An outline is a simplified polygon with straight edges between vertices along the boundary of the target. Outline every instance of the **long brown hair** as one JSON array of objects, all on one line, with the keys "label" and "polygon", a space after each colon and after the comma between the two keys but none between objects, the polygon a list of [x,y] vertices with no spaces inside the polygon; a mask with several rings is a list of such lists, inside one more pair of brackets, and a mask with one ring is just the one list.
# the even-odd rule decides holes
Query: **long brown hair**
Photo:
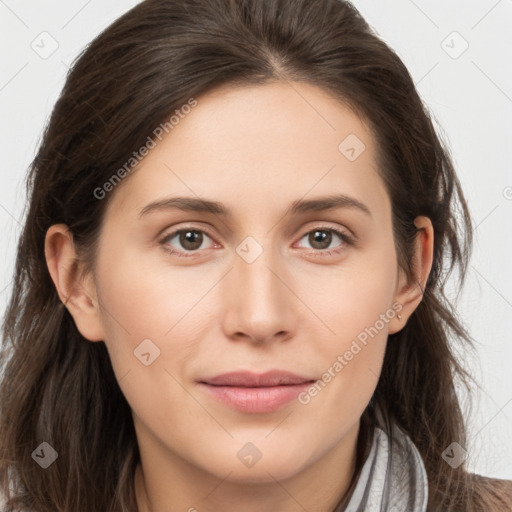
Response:
[{"label": "long brown hair", "polygon": [[[434,228],[434,263],[420,304],[401,331],[389,336],[382,373],[372,399],[362,417],[356,477],[367,451],[377,403],[412,439],[424,460],[429,482],[429,511],[458,511],[503,510],[506,492],[494,482],[469,475],[464,464],[452,469],[440,455],[454,441],[466,447],[464,416],[455,391],[457,380],[470,389],[471,378],[455,358],[455,343],[465,351],[473,348],[471,339],[443,291],[447,277],[456,269],[462,286],[472,244],[472,222],[446,144],[442,142],[403,62],[373,31],[349,1],[333,0],[145,0],[114,22],[87,47],[73,65],[47,125],[27,181],[28,206],[18,247],[13,289],[3,325],[2,380],[0,391],[0,480],[6,495],[11,487],[10,507],[26,506],[40,512],[126,512],[136,510],[133,473],[140,458],[130,408],[117,383],[104,342],[90,343],[80,335],[69,312],[61,304],[46,265],[44,247],[45,233],[52,224],[67,223],[86,268],[93,269],[102,219],[112,192],[99,199],[96,193],[174,111],[195,98],[223,84],[257,84],[272,80],[304,81],[318,86],[337,97],[368,123],[378,144],[378,167],[392,202],[393,228],[399,263],[412,279],[411,256],[416,229],[412,220],[420,214],[431,218]],[[43,471],[34,461],[31,453],[44,441],[58,451],[58,461]]]}]

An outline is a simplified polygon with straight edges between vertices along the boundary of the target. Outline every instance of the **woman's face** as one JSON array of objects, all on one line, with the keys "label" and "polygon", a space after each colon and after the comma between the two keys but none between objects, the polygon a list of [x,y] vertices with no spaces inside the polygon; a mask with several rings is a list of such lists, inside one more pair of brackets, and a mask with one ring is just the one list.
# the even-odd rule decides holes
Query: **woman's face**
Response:
[{"label": "woman's face", "polygon": [[[96,328],[107,345],[118,382],[131,407],[142,456],[160,460],[181,460],[220,478],[249,482],[260,482],[288,478],[356,438],[360,418],[377,385],[388,333],[397,331],[404,323],[397,319],[400,283],[393,237],[390,200],[376,169],[376,145],[367,127],[354,114],[322,90],[306,83],[276,83],[238,88],[224,87],[204,96],[149,153],[134,172],[113,190],[101,235],[93,291],[100,305]],[[310,384],[243,390],[240,381],[229,381],[230,386],[214,386],[203,382],[229,372],[265,373],[272,370],[292,372]],[[217,202],[227,213],[180,208],[165,202],[185,196],[192,205],[201,200]],[[323,210],[320,198],[337,199],[337,206]]]}]

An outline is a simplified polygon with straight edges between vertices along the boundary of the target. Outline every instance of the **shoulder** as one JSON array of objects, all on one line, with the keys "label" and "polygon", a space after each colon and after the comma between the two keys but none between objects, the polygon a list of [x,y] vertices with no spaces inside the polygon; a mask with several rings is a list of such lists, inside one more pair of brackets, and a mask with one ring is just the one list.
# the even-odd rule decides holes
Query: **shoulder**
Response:
[{"label": "shoulder", "polygon": [[496,501],[496,503],[508,505],[512,511],[512,480],[507,480],[488,477],[474,473],[469,475],[472,491],[477,502],[480,496],[485,495]]},{"label": "shoulder", "polygon": [[485,476],[479,474],[473,473],[469,475],[471,480],[475,483],[481,484],[491,488],[496,488],[508,492],[512,492],[512,480],[499,479]]}]

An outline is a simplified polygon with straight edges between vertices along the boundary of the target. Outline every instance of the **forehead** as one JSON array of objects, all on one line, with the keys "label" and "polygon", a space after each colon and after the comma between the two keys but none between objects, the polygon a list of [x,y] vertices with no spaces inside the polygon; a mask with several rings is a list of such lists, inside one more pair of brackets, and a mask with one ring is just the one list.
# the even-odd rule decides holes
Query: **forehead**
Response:
[{"label": "forehead", "polygon": [[386,209],[388,199],[376,167],[376,147],[370,129],[345,105],[320,88],[306,83],[288,82],[273,82],[260,85],[224,86],[196,99],[197,105],[179,117],[179,121],[161,141],[155,139],[156,145],[115,193],[112,208],[123,207],[125,214],[139,213],[149,201],[172,195],[211,198],[230,206],[232,211],[241,214],[243,210],[253,215],[291,204],[299,199],[329,194],[347,194],[366,203],[384,203],[379,206]]}]

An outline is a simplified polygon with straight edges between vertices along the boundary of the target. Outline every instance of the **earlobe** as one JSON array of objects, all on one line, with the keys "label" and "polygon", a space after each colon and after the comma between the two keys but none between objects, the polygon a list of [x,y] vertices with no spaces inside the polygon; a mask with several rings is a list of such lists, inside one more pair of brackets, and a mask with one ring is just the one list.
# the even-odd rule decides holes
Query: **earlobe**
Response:
[{"label": "earlobe", "polygon": [[73,243],[73,236],[66,224],[55,224],[48,229],[45,239],[45,256],[48,269],[60,299],[64,304],[72,316],[79,331],[85,338],[91,341],[100,341],[104,339],[94,281],[88,276],[82,276],[80,262]]},{"label": "earlobe", "polygon": [[428,278],[433,264],[434,232],[431,221],[428,217],[420,216],[413,221],[418,230],[416,235],[412,265],[414,277],[412,281],[407,279],[404,271],[400,268],[395,299],[402,305],[402,310],[400,311],[401,319],[395,318],[393,323],[390,327],[389,334],[392,334],[402,329],[410,316],[421,302]]}]

